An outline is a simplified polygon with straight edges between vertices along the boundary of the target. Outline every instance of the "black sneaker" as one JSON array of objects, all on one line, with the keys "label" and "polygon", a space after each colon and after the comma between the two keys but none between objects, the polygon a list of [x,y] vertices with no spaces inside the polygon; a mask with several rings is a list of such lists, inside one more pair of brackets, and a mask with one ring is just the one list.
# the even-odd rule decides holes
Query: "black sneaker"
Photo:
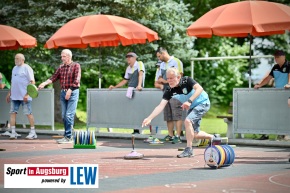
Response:
[{"label": "black sneaker", "polygon": [[186,147],[182,153],[176,156],[179,158],[189,157],[193,156],[193,151],[191,147]]},{"label": "black sneaker", "polygon": [[213,137],[213,139],[209,141],[209,146],[214,145],[220,145],[221,143],[221,139],[218,135],[214,134]]},{"label": "black sneaker", "polygon": [[139,130],[138,129],[134,129],[133,133],[131,134],[140,134]]},{"label": "black sneaker", "polygon": [[172,142],[173,141],[173,137],[172,137],[169,135],[168,135],[162,139],[161,140],[161,141],[166,142]]},{"label": "black sneaker", "polygon": [[179,138],[181,137],[174,136],[172,140],[172,144],[182,143],[181,139]]},{"label": "black sneaker", "polygon": [[185,136],[184,131],[181,131],[180,136]]},{"label": "black sneaker", "polygon": [[264,134],[257,140],[268,140],[269,138],[269,136],[268,135],[264,135]]}]

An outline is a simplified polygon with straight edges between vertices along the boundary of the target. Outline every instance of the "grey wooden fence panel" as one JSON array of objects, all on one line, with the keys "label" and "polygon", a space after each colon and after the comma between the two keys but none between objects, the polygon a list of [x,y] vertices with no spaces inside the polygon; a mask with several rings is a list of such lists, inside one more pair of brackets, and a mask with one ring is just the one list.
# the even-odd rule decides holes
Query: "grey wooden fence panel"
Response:
[{"label": "grey wooden fence panel", "polygon": [[[155,89],[144,89],[141,91],[135,91],[133,99],[126,98],[126,93],[127,89],[115,89],[111,90],[105,89],[87,89],[87,127],[108,128],[141,128],[141,124],[144,118],[146,118],[160,102],[162,98],[163,92],[159,90]],[[163,111],[151,122],[154,129],[157,125],[159,129],[167,129],[166,123],[163,118]]]},{"label": "grey wooden fence panel", "polygon": [[288,99],[290,96],[290,90],[283,89],[265,88],[261,88],[257,90],[249,88],[236,88],[233,90],[234,102],[234,114],[233,118],[234,132],[237,133],[269,134],[283,134],[290,135],[290,109],[287,104]]},{"label": "grey wooden fence panel", "polygon": [[[35,125],[46,125],[51,126],[52,130],[54,130],[54,89],[44,89],[39,91],[39,95],[37,98],[33,99],[32,106],[32,110],[34,117],[35,121]],[[4,90],[0,90],[0,123],[6,123],[6,121],[10,119],[10,113],[9,115],[10,108],[10,104],[6,103],[6,98],[8,91],[7,89],[2,89]],[[27,118],[23,113],[22,108],[21,106],[17,115],[16,120],[17,124],[30,124]]]}]

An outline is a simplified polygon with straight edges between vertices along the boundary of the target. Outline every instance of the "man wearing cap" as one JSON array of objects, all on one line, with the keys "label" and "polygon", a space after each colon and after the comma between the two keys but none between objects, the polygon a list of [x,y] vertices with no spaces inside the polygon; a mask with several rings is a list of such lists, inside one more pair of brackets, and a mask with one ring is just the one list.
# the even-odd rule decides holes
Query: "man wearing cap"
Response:
[{"label": "man wearing cap", "polygon": [[[145,80],[145,68],[143,62],[139,61],[137,61],[137,54],[133,52],[129,52],[128,54],[127,52],[126,59],[128,64],[123,80],[114,86],[112,85],[109,86],[110,91],[111,90],[115,88],[119,88],[123,86],[128,83],[128,90],[131,89],[135,88],[139,91],[141,91],[144,86]],[[139,134],[139,130],[135,128],[133,134]],[[128,95],[128,92],[127,93],[126,97],[127,96],[130,98]]]},{"label": "man wearing cap", "polygon": [[132,52],[129,52],[126,56],[128,66],[125,73],[124,79],[116,85],[115,86],[111,85],[110,86],[109,88],[110,90],[114,88],[119,88],[128,83],[128,87],[133,87],[140,91],[141,91],[144,85],[145,79],[145,68],[143,62],[139,61],[137,61],[137,57],[136,53]]},{"label": "man wearing cap", "polygon": [[[179,101],[175,99],[170,99],[165,108],[164,109],[164,120],[167,122],[168,134],[163,140],[164,141],[171,142],[174,143],[172,144],[181,143],[180,134],[181,136],[182,130],[182,122],[183,122],[182,118],[183,110],[181,107],[182,103]],[[170,56],[167,51],[166,48],[160,47],[159,47],[156,52],[156,57],[163,62],[160,64],[159,79],[158,79],[163,85],[163,90],[164,92],[168,86],[169,88],[169,85],[167,81],[166,73],[167,69],[172,68],[176,68],[181,75],[182,77],[183,75],[183,63],[177,58],[173,56]],[[174,137],[174,123],[176,126],[176,134]]]},{"label": "man wearing cap", "polygon": [[[267,76],[260,81],[261,82],[257,84],[253,87],[256,89],[257,89],[265,85],[273,78],[274,78],[274,87],[277,88],[289,88],[290,82],[290,65],[288,61],[286,59],[285,52],[281,50],[276,50],[274,54],[274,56],[276,64],[272,67],[271,71],[268,76]],[[262,140],[269,139],[269,136],[267,135],[263,135],[258,139]],[[283,139],[287,140],[288,138],[289,137],[284,135],[282,136],[278,136],[278,139]]]}]

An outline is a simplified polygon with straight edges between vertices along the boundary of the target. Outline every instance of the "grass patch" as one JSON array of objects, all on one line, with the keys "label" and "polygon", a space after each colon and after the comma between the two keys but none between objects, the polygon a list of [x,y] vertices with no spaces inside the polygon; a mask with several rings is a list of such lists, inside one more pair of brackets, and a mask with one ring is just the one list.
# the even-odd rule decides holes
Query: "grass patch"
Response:
[{"label": "grass patch", "polygon": [[[212,118],[203,118],[201,122],[201,130],[206,132],[209,133],[213,134],[217,133],[222,135],[220,136],[226,136],[227,128],[227,126],[222,119]],[[133,129],[119,128],[113,128],[113,132],[120,133],[132,133]],[[107,129],[108,128],[100,128],[100,132],[108,132]],[[150,133],[149,129],[145,129],[144,132],[144,134],[150,134]],[[161,132],[162,134],[166,134],[168,133],[167,130],[162,130]]]},{"label": "grass patch", "polygon": [[216,134],[214,133],[221,134],[222,137],[226,136],[227,130],[227,124],[222,120],[224,119],[214,118],[203,118],[201,122],[201,130],[211,134]]},{"label": "grass patch", "polygon": [[[201,130],[205,131],[209,133],[215,133],[226,134],[227,129],[227,125],[224,123],[222,119],[214,118],[216,117],[216,113],[224,114],[226,114],[222,112],[227,110],[223,110],[220,108],[212,108],[204,118],[202,119],[201,124]],[[76,122],[74,128],[77,129],[86,129],[87,113],[84,111],[77,110],[76,115],[79,120],[80,121]],[[123,133],[132,133],[132,129],[120,128],[114,128],[114,132]],[[63,123],[61,123],[55,122],[55,130],[63,130]],[[50,129],[50,126],[37,126],[37,129]],[[101,133],[102,132],[107,132],[107,128],[100,128]],[[145,130],[145,134],[148,133],[149,135],[149,128],[147,132],[147,130]],[[167,131],[163,131],[162,131],[162,133],[165,132],[166,135]]]},{"label": "grass patch", "polygon": [[[217,115],[228,115],[227,112],[229,107],[212,106],[210,110],[201,121],[201,130],[211,134],[219,133],[222,137],[225,137],[227,132],[227,124],[222,120],[224,119],[216,118]],[[84,111],[77,110],[76,115],[79,121],[75,122],[75,124],[74,129],[79,130],[86,130],[87,113]],[[131,134],[133,130],[134,129],[120,128],[113,128],[113,132],[116,133],[126,133]],[[58,123],[56,122],[54,126],[56,131],[57,130],[64,130],[63,123]],[[245,138],[251,138],[249,139],[260,137],[260,135],[248,134],[244,134]],[[37,129],[49,130],[52,127],[48,126],[36,126]],[[107,128],[99,128],[100,132],[108,132]],[[274,140],[276,139],[276,135],[269,135],[270,140]],[[150,133],[149,129],[145,129],[143,134],[150,134]],[[167,130],[162,130],[161,133],[165,135],[168,133]],[[20,129],[23,125],[19,125]],[[88,128],[91,129],[96,129],[94,128]]]}]

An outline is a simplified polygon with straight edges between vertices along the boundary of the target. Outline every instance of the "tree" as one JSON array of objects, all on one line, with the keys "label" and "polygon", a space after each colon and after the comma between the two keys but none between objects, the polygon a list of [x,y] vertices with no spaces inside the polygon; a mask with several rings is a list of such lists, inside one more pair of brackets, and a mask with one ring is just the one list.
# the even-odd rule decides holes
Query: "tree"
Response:
[{"label": "tree", "polygon": [[[35,75],[37,83],[44,81],[52,74],[60,62],[59,57],[61,49],[47,50],[42,47],[52,34],[69,20],[85,15],[102,13],[105,14],[116,15],[134,20],[158,32],[161,40],[153,43],[143,45],[121,46],[113,48],[100,48],[72,49],[74,56],[74,60],[82,63],[82,83],[79,108],[86,109],[86,88],[93,88],[98,86],[99,63],[102,62],[102,72],[111,72],[103,75],[102,87],[106,87],[117,82],[122,79],[125,68],[125,54],[130,51],[134,51],[138,53],[139,57],[145,64],[148,72],[146,86],[153,85],[156,58],[155,51],[159,45],[166,46],[169,51],[170,49],[172,54],[177,54],[186,61],[195,53],[193,49],[186,52],[182,51],[184,48],[191,49],[193,44],[193,38],[186,36],[185,30],[189,23],[189,19],[191,16],[187,11],[187,7],[182,3],[177,3],[173,1],[161,0],[157,2],[153,0],[143,0],[142,4],[132,0],[115,1],[111,0],[101,1],[72,0],[68,1],[64,0],[49,2],[42,0],[25,0],[17,2],[9,0],[4,0],[0,2],[1,7],[0,12],[0,22],[6,24],[19,28],[37,38],[38,42],[38,47],[33,49],[25,50],[18,50],[25,54],[29,63],[35,70]],[[56,96],[59,92],[59,86],[54,85]],[[57,99],[55,108],[60,106]],[[11,61],[8,68],[12,68],[13,64]],[[57,109],[56,114],[61,114]],[[0,56],[4,55],[3,51]]]},{"label": "tree", "polygon": [[[231,100],[232,102],[232,89],[236,87],[248,87],[248,80],[245,78],[248,73],[248,69],[249,61],[243,60],[236,61],[230,60],[225,60],[223,61],[209,61],[195,62],[195,70],[196,78],[204,87],[209,93],[211,100],[214,104],[228,105]],[[214,56],[249,56],[249,38],[227,38],[214,36],[210,39],[202,38],[198,38],[195,42],[194,49],[199,51],[197,57]],[[283,35],[279,35],[260,37],[255,37],[252,46],[252,55],[265,55],[272,54],[275,49],[289,50],[289,31]],[[189,7],[190,12],[193,13],[193,20],[196,20],[210,10],[222,5],[230,3],[237,2],[237,0],[222,0],[218,1],[208,0],[198,0],[194,1],[188,0],[183,0]],[[252,69],[256,67],[260,62],[260,60],[252,60]],[[273,2],[289,5],[289,2],[284,0],[278,0]]]},{"label": "tree", "polygon": [[[16,2],[12,0],[1,0],[0,5],[0,23],[19,28],[37,38],[38,42],[37,48],[14,51],[0,51],[1,62],[0,70],[10,74],[13,66],[13,58],[15,53],[20,52],[24,53],[29,63],[34,69],[37,83],[44,81],[53,73],[55,68],[60,64],[60,52],[62,48],[48,50],[43,47],[46,41],[63,25],[73,19],[84,15],[99,14],[115,15],[128,18],[138,22],[159,33],[160,40],[142,45],[124,46],[100,48],[72,49],[74,61],[78,61],[82,66],[82,80],[78,108],[86,110],[86,88],[98,88],[98,78],[100,71],[98,67],[101,63],[102,81],[102,88],[106,88],[111,84],[118,83],[122,79],[126,65],[124,55],[130,51],[135,51],[146,66],[146,87],[153,87],[156,60],[155,51],[159,46],[166,47],[171,54],[183,60],[185,75],[190,76],[191,58],[209,56],[249,55],[249,38],[232,38],[214,37],[206,39],[190,37],[186,35],[186,28],[193,22],[208,11],[223,4],[239,1],[237,0],[222,0],[218,1],[210,0],[142,0],[142,2],[135,0],[57,0],[53,1],[39,0],[24,0]],[[247,80],[245,76],[248,72],[248,60],[238,61],[217,61],[195,62],[195,78],[205,89],[210,95],[211,101],[215,104],[227,105],[232,99],[232,88],[237,87],[247,87]],[[254,54],[258,53],[267,54],[272,53],[274,48],[288,49],[289,34],[255,38],[253,45]],[[258,40],[271,42],[262,46],[258,42]],[[59,92],[59,86],[54,85],[56,96]],[[58,99],[56,100],[56,107],[60,107]],[[286,4],[286,0],[275,1]],[[257,65],[259,61],[254,61],[253,66]],[[57,109],[56,113],[58,118],[60,113]]]}]

